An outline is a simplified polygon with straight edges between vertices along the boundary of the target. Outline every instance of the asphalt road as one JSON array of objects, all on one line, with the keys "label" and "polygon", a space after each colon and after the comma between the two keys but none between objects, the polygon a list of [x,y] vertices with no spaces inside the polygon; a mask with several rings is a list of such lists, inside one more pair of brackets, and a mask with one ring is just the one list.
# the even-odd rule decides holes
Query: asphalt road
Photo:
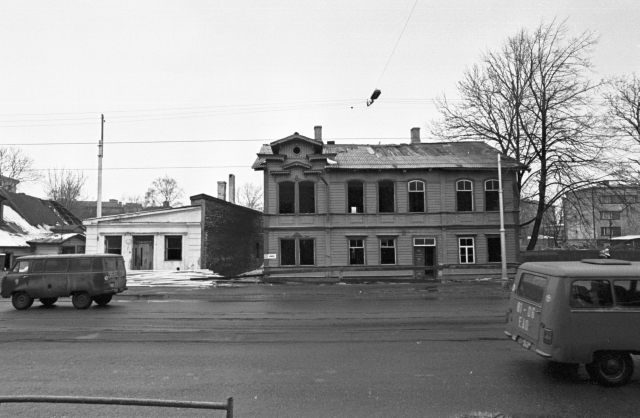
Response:
[{"label": "asphalt road", "polygon": [[[84,311],[74,309],[69,300],[62,299],[54,308],[44,308],[37,302],[27,311],[15,311],[7,299],[0,300],[0,395],[104,396],[205,401],[222,401],[234,397],[236,417],[449,417],[481,411],[506,414],[513,417],[636,417],[640,408],[638,372],[630,385],[610,390],[590,383],[582,367],[575,376],[554,373],[543,360],[503,337],[506,294],[495,286],[445,287],[438,289],[415,285],[281,286],[252,285],[209,289],[131,289],[104,308],[94,306]],[[148,407],[20,404],[0,405],[1,417],[95,417],[112,416],[177,417],[224,416],[224,411],[179,410]]]}]

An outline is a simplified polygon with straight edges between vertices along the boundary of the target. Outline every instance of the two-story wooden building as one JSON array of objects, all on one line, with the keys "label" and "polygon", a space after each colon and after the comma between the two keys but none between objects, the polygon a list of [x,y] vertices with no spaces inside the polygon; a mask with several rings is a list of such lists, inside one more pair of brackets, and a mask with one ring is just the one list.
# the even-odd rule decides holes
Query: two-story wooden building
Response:
[{"label": "two-story wooden building", "polygon": [[[500,277],[501,260],[497,150],[481,142],[421,143],[418,127],[411,130],[411,143],[398,145],[352,145],[323,142],[321,127],[316,126],[314,139],[297,133],[263,146],[252,168],[264,171],[264,199],[265,275],[271,280],[298,278],[311,281],[387,280]],[[518,251],[518,196],[516,186],[516,171],[525,168],[510,157],[502,156],[507,261],[512,274]]]}]

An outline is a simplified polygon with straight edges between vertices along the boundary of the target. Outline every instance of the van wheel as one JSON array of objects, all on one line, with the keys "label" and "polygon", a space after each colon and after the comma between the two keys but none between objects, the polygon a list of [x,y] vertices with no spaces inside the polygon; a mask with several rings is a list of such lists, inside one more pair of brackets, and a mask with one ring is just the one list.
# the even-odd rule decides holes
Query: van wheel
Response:
[{"label": "van wheel", "polygon": [[593,361],[585,365],[589,376],[600,384],[608,387],[620,386],[628,383],[632,376],[634,371],[634,363],[629,353],[612,351],[602,351],[594,354]]},{"label": "van wheel", "polygon": [[49,298],[41,298],[39,299],[40,303],[46,307],[50,307],[53,306],[58,299],[57,297],[51,297]]},{"label": "van wheel", "polygon": [[109,304],[109,303],[112,299],[112,294],[102,294],[104,295],[100,295],[93,297],[93,301],[100,306],[105,306]]},{"label": "van wheel", "polygon": [[77,292],[73,294],[72,299],[72,303],[75,308],[80,309],[86,309],[90,307],[93,301],[92,299],[87,292]]},{"label": "van wheel", "polygon": [[17,292],[12,295],[12,304],[16,310],[22,310],[27,309],[33,305],[34,299],[29,296],[26,292]]}]

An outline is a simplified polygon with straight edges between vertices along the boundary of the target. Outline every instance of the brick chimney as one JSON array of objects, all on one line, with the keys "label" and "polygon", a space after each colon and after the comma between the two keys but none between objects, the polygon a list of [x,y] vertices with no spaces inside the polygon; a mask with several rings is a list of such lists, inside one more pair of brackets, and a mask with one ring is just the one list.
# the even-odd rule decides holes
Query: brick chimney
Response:
[{"label": "brick chimney", "polygon": [[322,126],[315,126],[314,129],[315,135],[315,139],[321,141],[322,141]]},{"label": "brick chimney", "polygon": [[415,127],[411,129],[411,144],[417,144],[421,143],[420,134],[420,129],[419,127]]},{"label": "brick chimney", "polygon": [[235,175],[230,173],[229,178],[229,202],[235,204]]},{"label": "brick chimney", "polygon": [[227,183],[223,181],[218,181],[218,196],[217,196],[219,199],[226,200],[226,187]]}]

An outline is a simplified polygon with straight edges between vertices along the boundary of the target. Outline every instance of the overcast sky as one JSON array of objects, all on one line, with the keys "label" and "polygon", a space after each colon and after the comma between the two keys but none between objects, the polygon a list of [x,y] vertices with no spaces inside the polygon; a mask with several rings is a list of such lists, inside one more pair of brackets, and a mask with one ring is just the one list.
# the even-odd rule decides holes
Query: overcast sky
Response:
[{"label": "overcast sky", "polygon": [[[100,114],[104,119],[103,201],[144,194],[154,178],[167,175],[176,179],[185,192],[183,203],[189,204],[188,196],[203,193],[217,196],[216,184],[233,172],[238,187],[247,182],[262,184],[262,173],[249,169],[262,145],[298,132],[312,138],[314,125],[323,126],[323,138],[341,143],[408,143],[412,126],[422,128],[422,139],[428,139],[427,124],[437,116],[432,101],[439,94],[455,95],[455,84],[484,50],[499,48],[504,40],[523,27],[534,29],[539,23],[567,19],[572,36],[591,29],[601,37],[594,56],[594,79],[640,71],[640,0],[417,0],[381,0],[163,1],[155,0],[97,1],[0,1],[0,145],[17,144],[32,158],[39,170],[63,168],[84,170],[87,177],[85,198],[97,198],[97,144],[100,138]],[[23,192],[43,197],[42,184],[23,186]],[[376,87],[383,93],[370,108],[365,103]]]}]

